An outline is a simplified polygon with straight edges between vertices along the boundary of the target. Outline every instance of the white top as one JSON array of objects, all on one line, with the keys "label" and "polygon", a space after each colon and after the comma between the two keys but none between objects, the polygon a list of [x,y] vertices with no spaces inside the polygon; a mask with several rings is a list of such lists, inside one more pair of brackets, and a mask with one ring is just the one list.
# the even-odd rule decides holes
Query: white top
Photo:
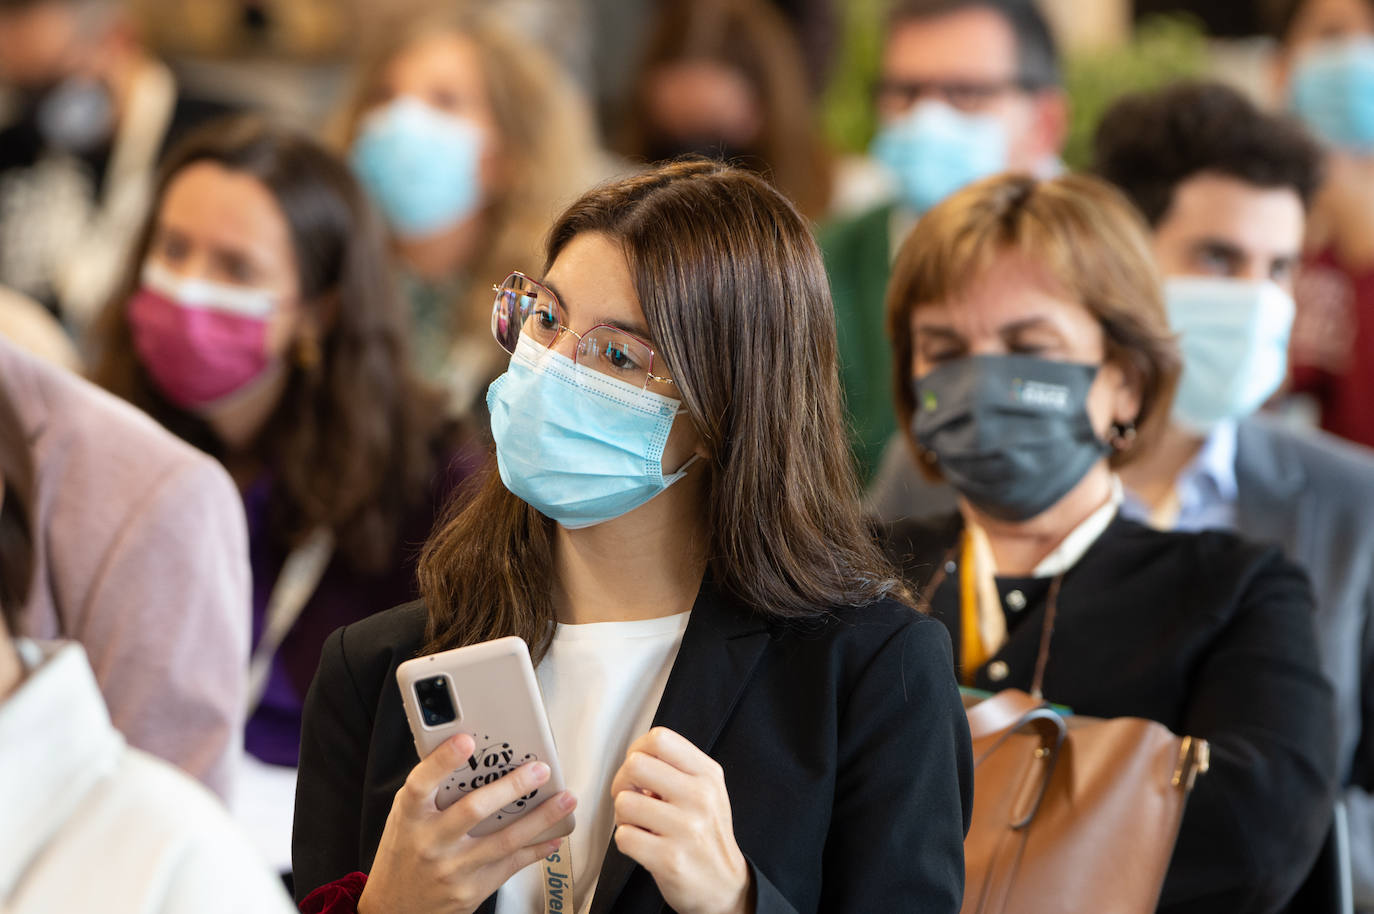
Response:
[{"label": "white top", "polygon": [[[576,826],[571,839],[575,913],[588,911],[613,827],[613,808],[610,785],[631,743],[649,730],[691,615],[682,614],[640,621],[558,625],[551,647],[536,670],[567,787],[577,797]],[[539,914],[545,909],[540,864],[524,868],[507,882],[499,891],[495,914]]]},{"label": "white top", "polygon": [[128,746],[111,723],[83,649],[74,643],[46,645],[19,641],[21,653],[31,670],[15,692],[0,705],[0,914],[96,911],[106,914],[170,914],[200,912],[286,914],[295,910],[278,878],[270,873],[214,797],[204,788],[168,764]]}]

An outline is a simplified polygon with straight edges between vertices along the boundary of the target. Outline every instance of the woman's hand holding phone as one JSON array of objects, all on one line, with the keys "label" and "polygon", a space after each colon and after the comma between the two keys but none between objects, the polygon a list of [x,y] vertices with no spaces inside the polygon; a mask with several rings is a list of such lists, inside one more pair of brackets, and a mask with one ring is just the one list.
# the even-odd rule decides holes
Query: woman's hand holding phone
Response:
[{"label": "woman's hand holding phone", "polygon": [[679,733],[658,726],[632,743],[611,787],[616,823],[614,838],[618,849],[651,873],[668,906],[681,914],[752,914],[752,893],[749,867],[734,837],[730,803],[721,766]]},{"label": "woman's hand holding phone", "polygon": [[406,914],[410,912],[469,914],[517,871],[557,850],[559,841],[532,842],[574,811],[576,799],[566,791],[552,797],[508,826],[483,837],[470,837],[467,832],[496,812],[546,783],[551,771],[543,762],[529,762],[499,780],[478,788],[442,811],[436,806],[436,793],[453,772],[464,765],[476,748],[472,737],[465,733],[446,740],[416,766],[395,796],[372,868],[358,906],[359,914]]}]

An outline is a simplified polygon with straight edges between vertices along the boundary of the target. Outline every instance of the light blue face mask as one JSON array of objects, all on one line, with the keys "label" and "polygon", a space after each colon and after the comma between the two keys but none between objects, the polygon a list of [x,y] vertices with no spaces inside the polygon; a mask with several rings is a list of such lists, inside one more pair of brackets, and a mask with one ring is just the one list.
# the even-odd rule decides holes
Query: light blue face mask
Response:
[{"label": "light blue face mask", "polygon": [[472,213],[480,202],[479,166],[483,140],[482,130],[463,117],[446,114],[411,96],[402,96],[365,116],[349,157],[353,169],[393,229],[403,237],[422,237],[446,229]]},{"label": "light blue face mask", "polygon": [[1002,122],[993,116],[965,114],[941,102],[923,101],[880,130],[871,147],[870,154],[896,176],[901,202],[917,213],[924,213],[944,198],[974,181],[1005,170],[1008,152],[1008,139]]},{"label": "light blue face mask", "polygon": [[507,371],[492,383],[486,395],[500,475],[508,490],[565,528],[579,529],[608,521],[634,510],[683,477],[695,456],[673,474],[664,476],[661,462],[668,435],[681,408],[680,401],[640,389],[586,368],[522,335]]},{"label": "light blue face mask", "polygon": [[1374,37],[1363,36],[1322,43],[1304,54],[1295,67],[1289,91],[1289,107],[1321,138],[1336,147],[1359,153],[1374,153]]},{"label": "light blue face mask", "polygon": [[1288,343],[1296,309],[1292,298],[1273,282],[1204,277],[1171,277],[1163,285],[1171,327],[1179,334],[1184,367],[1173,409],[1176,420],[1203,434],[1221,421],[1242,419],[1254,413],[1278,388],[1286,375]]}]

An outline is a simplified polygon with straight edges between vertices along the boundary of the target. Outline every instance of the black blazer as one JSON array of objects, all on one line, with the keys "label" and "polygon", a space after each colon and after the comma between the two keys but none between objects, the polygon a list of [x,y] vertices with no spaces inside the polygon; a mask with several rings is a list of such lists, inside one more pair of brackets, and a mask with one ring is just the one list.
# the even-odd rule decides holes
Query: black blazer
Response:
[{"label": "black blazer", "polygon": [[[727,599],[707,584],[697,600],[653,723],[678,731],[717,760],[725,771],[737,841],[752,866],[759,912],[959,912],[963,886],[962,844],[971,812],[972,767],[968,728],[953,674],[948,636],[936,622],[894,601],[841,610],[805,627],[766,620]],[[415,655],[422,643],[426,610],[414,602],[333,632],[306,700],[293,838],[293,870],[298,900],[320,885],[372,865],[393,796],[417,761],[394,674],[398,664]],[[660,914],[664,902],[650,874],[619,853],[610,842],[591,909],[594,914]],[[479,910],[494,911],[495,895]]]},{"label": "black blazer", "polygon": [[[1159,721],[1176,733],[1206,738],[1211,744],[1211,768],[1191,794],[1161,900],[1160,912],[1272,912],[1281,909],[1309,872],[1329,826],[1336,781],[1332,692],[1318,665],[1310,587],[1303,573],[1272,548],[1251,545],[1228,533],[1162,533],[1118,517],[1063,578],[1043,689],[1046,699],[1095,717],[1135,716]],[[976,672],[974,685],[989,690],[1030,687],[1038,652],[1050,578],[997,578],[1009,632],[1008,642]],[[914,583],[924,585],[960,537],[964,525],[957,514],[925,523],[905,521],[888,530],[887,550]],[[956,651],[961,639],[957,561],[931,599],[931,613],[949,628]]]}]

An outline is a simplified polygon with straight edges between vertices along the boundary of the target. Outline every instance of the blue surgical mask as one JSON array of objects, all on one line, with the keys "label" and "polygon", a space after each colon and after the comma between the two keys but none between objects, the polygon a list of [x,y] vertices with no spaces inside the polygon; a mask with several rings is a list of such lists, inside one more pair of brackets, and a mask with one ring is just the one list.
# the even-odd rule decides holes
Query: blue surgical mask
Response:
[{"label": "blue surgical mask", "polygon": [[522,335],[506,372],[490,385],[487,400],[500,475],[508,490],[565,528],[576,529],[602,523],[635,510],[684,476],[694,457],[673,474],[664,476],[661,461],[669,433],[681,407],[680,402],[594,372]]},{"label": "blue surgical mask", "polygon": [[1336,147],[1359,153],[1374,153],[1374,38],[1363,36],[1322,43],[1304,54],[1295,67],[1289,90],[1289,106],[1319,137]]},{"label": "blue surgical mask", "polygon": [[941,200],[970,183],[1006,169],[1008,141],[1005,126],[995,116],[964,114],[941,102],[923,101],[880,130],[871,147],[871,155],[892,172],[897,181],[900,200],[916,213],[924,213]]},{"label": "blue surgical mask", "polygon": [[1203,277],[1175,277],[1165,280],[1164,293],[1171,326],[1179,335],[1184,366],[1173,408],[1175,419],[1196,431],[1205,432],[1224,420],[1237,420],[1251,415],[1277,390],[1286,375],[1288,343],[1295,313],[1294,300],[1273,282]]},{"label": "blue surgical mask", "polygon": [[413,97],[402,96],[365,116],[349,157],[354,170],[396,233],[405,237],[424,237],[451,227],[473,212],[481,201],[479,174],[483,137],[481,129],[465,118],[444,113]]}]

